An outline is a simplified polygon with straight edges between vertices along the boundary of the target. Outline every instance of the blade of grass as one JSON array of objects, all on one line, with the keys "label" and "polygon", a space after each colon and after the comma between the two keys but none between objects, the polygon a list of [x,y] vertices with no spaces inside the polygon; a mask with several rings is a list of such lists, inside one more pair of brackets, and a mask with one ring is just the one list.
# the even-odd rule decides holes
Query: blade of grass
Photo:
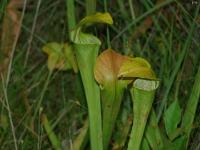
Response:
[{"label": "blade of grass", "polygon": [[175,1],[176,0],[168,0],[164,2],[157,5],[151,9],[140,16],[138,17],[129,24],[120,32],[113,38],[111,42],[112,42],[118,38],[125,32],[134,25],[139,22],[146,17],[152,13],[158,10],[163,7],[164,7],[169,4]]},{"label": "blade of grass", "polygon": [[132,20],[136,19],[136,18],[133,5],[133,1],[131,0],[129,0],[130,11],[131,13]]},{"label": "blade of grass", "polygon": [[6,84],[2,75],[1,76],[3,88],[3,91],[5,99],[5,103],[8,113],[8,115],[9,119],[12,132],[13,139],[14,143],[14,146],[15,150],[18,150],[18,147],[16,137],[15,128],[13,122],[13,120],[11,112],[10,105],[8,99],[8,94],[6,86]]},{"label": "blade of grass", "polygon": [[[181,22],[181,21],[177,15],[176,8],[175,8],[172,6],[169,7],[169,8],[171,12],[172,12],[174,16],[176,16],[180,24],[184,29],[185,32],[186,30],[187,34],[189,34],[189,32],[187,28],[183,22]],[[177,4],[185,14],[186,15],[185,19],[186,17],[186,21],[190,26],[192,23],[192,21],[189,21],[193,18],[192,17],[184,8],[178,1],[175,1]],[[169,27],[167,28],[171,28],[169,23],[166,17],[161,13],[160,15],[160,19],[162,19],[162,21]],[[155,6],[154,5],[152,1],[153,0],[147,0],[151,7]],[[172,33],[176,36],[177,39],[179,35],[177,32],[176,32]],[[196,45],[198,45],[198,42],[194,38],[193,36],[193,40]]]},{"label": "blade of grass", "polygon": [[[106,30],[107,42],[107,47],[110,48],[111,48],[110,35],[109,27],[107,26]],[[104,0],[104,9],[106,13],[107,11],[107,2],[108,1]]]},{"label": "blade of grass", "polygon": [[120,13],[121,13],[123,18],[126,20],[130,19],[129,18],[129,16],[124,5],[125,4],[124,0],[117,0],[118,5],[119,7]]},{"label": "blade of grass", "polygon": [[67,16],[68,28],[68,32],[70,35],[70,31],[74,28],[76,24],[75,11],[74,0],[66,0],[67,10]]},{"label": "blade of grass", "polygon": [[28,40],[28,46],[25,58],[24,65],[24,69],[27,65],[29,56],[31,48],[32,41],[33,39],[33,35],[35,31],[36,24],[37,20],[40,7],[41,3],[42,0],[38,0],[37,5],[37,6],[34,18],[33,23],[31,30],[31,32],[30,36]]},{"label": "blade of grass", "polygon": [[1,0],[0,7],[0,22],[1,20],[5,10],[5,8],[8,2],[7,0],[3,0],[2,2]]},{"label": "blade of grass", "polygon": [[[180,8],[186,17],[185,18],[188,24],[192,24],[193,23],[189,20],[191,19],[192,21],[193,18],[191,14],[191,13],[188,12],[183,5],[185,3],[181,3],[178,1],[176,1],[177,6]],[[196,24],[198,24],[197,20],[194,20]],[[197,4],[198,4],[198,3],[197,2]]]},{"label": "blade of grass", "polygon": [[44,97],[47,89],[48,87],[49,82],[52,74],[52,71],[49,71],[48,75],[43,88],[41,92],[40,98],[39,99],[36,105],[36,106],[33,116],[33,123],[35,119],[37,114],[38,113],[42,103]]},{"label": "blade of grass", "polygon": [[84,123],[84,126],[80,129],[80,133],[79,134],[73,142],[72,148],[74,149],[72,150],[83,150],[85,149],[85,145],[87,144],[89,137],[89,124],[87,119]]},{"label": "blade of grass", "polygon": [[190,97],[187,103],[184,115],[183,116],[182,125],[181,125],[184,130],[185,134],[186,132],[187,140],[187,145],[189,140],[189,139],[192,128],[192,126],[195,116],[195,114],[199,100],[200,94],[200,68],[199,66],[198,71],[196,75],[195,80]]},{"label": "blade of grass", "polygon": [[95,13],[96,11],[96,0],[86,0],[86,13],[87,15],[91,15]]},{"label": "blade of grass", "polygon": [[186,55],[189,50],[189,48],[192,42],[192,36],[196,28],[196,24],[195,21],[198,16],[199,11],[200,7],[200,2],[199,5],[197,7],[195,14],[194,20],[192,25],[191,26],[189,34],[187,39],[186,40],[184,45],[183,46],[183,50],[182,50],[175,66],[175,68],[174,68],[169,80],[166,91],[165,92],[165,93],[161,102],[161,105],[159,105],[158,111],[158,115],[157,119],[159,123],[159,121],[162,115],[165,104],[166,106],[168,96],[170,92],[171,88],[173,84],[177,74]]},{"label": "blade of grass", "polygon": [[144,137],[141,144],[141,149],[144,150],[150,150],[150,147],[148,142],[146,138],[147,137]]},{"label": "blade of grass", "polygon": [[48,119],[46,115],[44,114],[43,113],[41,120],[42,118],[42,123],[49,139],[51,143],[55,150],[61,150],[61,144],[59,140],[53,131]]}]

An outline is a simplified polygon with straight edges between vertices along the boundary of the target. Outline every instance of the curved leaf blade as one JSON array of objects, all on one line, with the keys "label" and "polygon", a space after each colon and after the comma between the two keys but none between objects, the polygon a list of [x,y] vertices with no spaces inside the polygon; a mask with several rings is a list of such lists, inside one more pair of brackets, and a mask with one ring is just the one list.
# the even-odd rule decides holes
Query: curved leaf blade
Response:
[{"label": "curved leaf blade", "polygon": [[177,100],[173,102],[168,108],[165,112],[164,115],[165,128],[168,136],[169,136],[170,140],[173,140],[175,137],[172,135],[177,131],[177,127],[179,123],[181,120],[181,109]]}]

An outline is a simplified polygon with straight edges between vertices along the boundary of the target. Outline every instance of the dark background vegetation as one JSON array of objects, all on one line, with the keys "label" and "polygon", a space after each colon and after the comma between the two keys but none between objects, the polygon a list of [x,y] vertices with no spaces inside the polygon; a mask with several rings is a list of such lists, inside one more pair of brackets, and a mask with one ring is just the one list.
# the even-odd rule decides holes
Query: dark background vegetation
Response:
[{"label": "dark background vegetation", "polygon": [[[5,57],[12,60],[12,65],[10,69],[10,80],[6,92],[2,92],[0,96],[0,108],[1,112],[0,129],[0,149],[13,149],[13,138],[8,113],[10,112],[14,126],[19,149],[51,149],[51,144],[40,122],[41,116],[37,116],[34,123],[31,121],[35,110],[36,104],[42,94],[45,94],[40,108],[41,114],[43,113],[47,115],[56,134],[66,148],[70,148],[72,141],[79,132],[87,115],[87,106],[85,101],[83,88],[79,74],[76,74],[72,71],[54,71],[46,90],[44,91],[44,85],[49,72],[46,64],[47,60],[47,56],[42,52],[41,48],[48,42],[64,42],[69,40],[68,28],[67,25],[70,20],[67,19],[66,4],[66,0],[28,0],[25,6],[25,11],[21,27],[21,32],[17,42],[13,56],[11,54],[12,48],[8,48]],[[177,98],[183,110],[190,94],[194,79],[196,73],[199,65],[200,55],[200,15],[194,20],[195,11],[200,2],[197,0],[185,0],[170,3],[164,7],[158,9],[138,20],[136,24],[129,26],[137,19],[154,8],[159,3],[166,0],[157,1],[153,0],[111,0],[107,1],[97,0],[97,11],[102,12],[106,10],[113,16],[114,24],[109,28],[99,25],[88,30],[94,33],[102,40],[101,52],[108,47],[108,37],[110,37],[111,47],[115,50],[126,55],[138,56],[146,58],[151,64],[161,82],[160,88],[157,92],[156,98],[154,102],[154,107],[159,109],[161,102],[166,95],[168,105]],[[200,149],[200,115],[200,106],[198,106],[195,119],[190,146],[190,150]],[[117,127],[123,129],[123,124],[121,120],[128,120],[131,115],[131,102],[127,91],[122,107]],[[6,10],[3,6],[6,1],[2,0],[1,5],[0,27],[1,39],[3,32],[13,32],[14,23],[9,27],[3,26]],[[81,0],[75,0],[76,17],[77,21],[85,16],[85,3]],[[6,72],[8,65],[2,63],[5,58],[1,57],[0,72]],[[189,40],[188,37],[193,21],[195,22],[195,28],[191,38]],[[177,66],[181,53],[185,50],[186,52],[183,57],[181,65]],[[24,7],[22,5],[17,8],[18,12],[22,14]],[[11,46],[16,38],[11,38]],[[9,103],[9,110],[5,98]]]}]

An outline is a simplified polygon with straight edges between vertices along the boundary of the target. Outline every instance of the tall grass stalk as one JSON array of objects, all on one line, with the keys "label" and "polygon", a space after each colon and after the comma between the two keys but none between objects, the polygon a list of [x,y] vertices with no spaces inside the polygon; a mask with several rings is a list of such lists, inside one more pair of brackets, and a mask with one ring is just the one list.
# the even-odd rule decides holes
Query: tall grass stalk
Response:
[{"label": "tall grass stalk", "polygon": [[47,80],[46,80],[43,88],[41,92],[41,94],[38,101],[37,102],[36,107],[34,111],[33,117],[33,121],[34,121],[36,117],[39,112],[39,110],[41,106],[43,100],[47,89],[48,87],[49,82],[52,74],[52,71],[49,71],[47,78]]},{"label": "tall grass stalk", "polygon": [[136,18],[134,9],[133,2],[132,0],[129,0],[129,5],[132,19],[133,20],[137,19]]},{"label": "tall grass stalk", "polygon": [[184,115],[183,114],[182,127],[183,129],[186,134],[187,140],[187,145],[189,140],[189,139],[192,128],[193,123],[195,115],[196,109],[197,111],[197,106],[199,101],[200,95],[200,68],[199,66],[198,71],[196,75],[193,87],[187,104],[186,107]]},{"label": "tall grass stalk", "polygon": [[70,31],[75,27],[76,23],[76,19],[75,15],[76,13],[75,12],[75,8],[74,4],[75,4],[74,0],[66,0],[67,10],[67,16],[68,30],[68,34],[70,34]]},{"label": "tall grass stalk", "polygon": [[61,150],[61,144],[57,137],[53,131],[51,124],[50,124],[48,119],[46,115],[44,114],[43,114],[41,119],[42,121],[42,123],[45,129],[49,139],[50,139],[50,141],[52,144],[55,150]]},{"label": "tall grass stalk", "polygon": [[96,11],[96,0],[86,0],[86,15],[91,15],[95,13]]},{"label": "tall grass stalk", "polygon": [[[107,43],[107,47],[110,48],[111,48],[110,35],[109,27],[107,25],[106,31]],[[104,8],[105,12],[108,12],[107,5],[107,0],[104,0]]]},{"label": "tall grass stalk", "polygon": [[39,13],[39,11],[42,0],[38,0],[37,5],[36,11],[34,17],[33,24],[31,29],[31,33],[29,38],[28,41],[28,46],[26,54],[24,63],[24,67],[28,66],[27,65],[30,52],[33,38],[33,35],[35,31],[37,21]]},{"label": "tall grass stalk", "polygon": [[4,0],[0,2],[0,22],[2,18],[2,17],[4,14],[5,9],[8,2],[8,0]]},{"label": "tall grass stalk", "polygon": [[8,99],[8,94],[5,81],[2,75],[1,74],[1,78],[3,87],[3,91],[5,99],[5,103],[8,113],[8,115],[10,123],[12,133],[14,144],[14,146],[15,150],[18,150],[18,146],[16,137],[15,128],[13,122],[13,120],[11,112],[10,105]]}]

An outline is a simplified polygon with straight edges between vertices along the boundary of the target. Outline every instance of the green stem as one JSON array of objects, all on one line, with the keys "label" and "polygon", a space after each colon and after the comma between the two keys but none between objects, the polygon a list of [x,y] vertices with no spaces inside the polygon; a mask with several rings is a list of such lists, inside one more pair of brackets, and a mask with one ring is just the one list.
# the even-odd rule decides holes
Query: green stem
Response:
[{"label": "green stem", "polygon": [[158,85],[157,81],[153,81],[140,79],[137,79],[134,83],[134,85],[132,89],[131,90],[131,94],[134,105],[133,106],[133,118],[134,116],[133,124],[132,128],[131,135],[128,145],[128,150],[139,150],[142,140],[144,132],[144,131],[149,114],[149,113],[151,109],[155,93],[155,89],[159,86]]},{"label": "green stem", "polygon": [[96,11],[96,0],[86,0],[86,13],[87,15],[91,15],[95,13]]},{"label": "green stem", "polygon": [[188,143],[190,135],[192,129],[192,125],[194,120],[195,114],[199,100],[200,96],[200,68],[199,66],[198,70],[192,90],[190,97],[186,106],[185,112],[183,118],[182,124],[182,128],[183,128],[186,134],[187,138],[187,143]]},{"label": "green stem", "polygon": [[[108,86],[104,88],[101,93],[103,113],[103,140],[104,150],[106,150],[109,144],[110,139],[112,135],[112,133],[117,116],[120,109],[121,102],[125,85],[126,84],[121,85],[123,84],[119,82],[117,82],[116,86],[114,83],[109,85],[114,85],[112,86]],[[83,141],[78,140],[83,136],[83,135],[82,131],[78,136],[74,144],[72,144],[76,146],[72,148],[76,150],[80,149],[84,149],[85,144],[88,139],[87,133],[85,133],[89,131],[86,128],[88,128],[88,125],[84,125],[85,129],[88,131],[83,131],[85,137]],[[109,114],[111,115],[108,115]]]},{"label": "green stem", "polygon": [[69,35],[70,33],[70,31],[74,28],[76,24],[75,11],[74,0],[66,0],[67,10],[67,15],[68,29]]},{"label": "green stem", "polygon": [[[107,42],[107,47],[110,48],[111,48],[110,35],[109,27],[107,26],[106,30]],[[106,13],[107,11],[107,0],[104,0],[104,9]]]},{"label": "green stem", "polygon": [[77,59],[77,61],[81,75],[85,92],[88,106],[89,118],[90,133],[91,149],[94,150],[101,150],[103,149],[102,136],[102,126],[101,113],[100,94],[100,90],[94,78],[94,65],[96,61],[97,55],[98,55],[99,45],[83,44],[75,44],[75,51]]}]

